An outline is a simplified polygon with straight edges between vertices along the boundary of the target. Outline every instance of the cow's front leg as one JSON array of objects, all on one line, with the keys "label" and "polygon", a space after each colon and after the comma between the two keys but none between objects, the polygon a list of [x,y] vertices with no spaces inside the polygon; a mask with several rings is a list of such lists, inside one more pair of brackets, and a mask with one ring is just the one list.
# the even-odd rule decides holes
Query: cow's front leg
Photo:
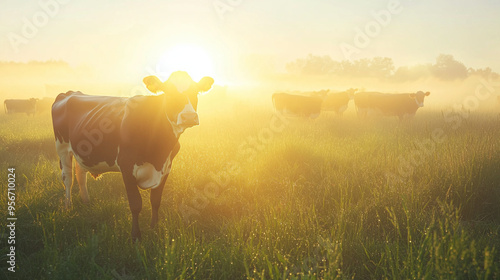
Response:
[{"label": "cow's front leg", "polygon": [[127,176],[123,174],[123,177],[127,193],[127,195],[132,216],[132,231],[131,235],[133,241],[140,240],[141,238],[141,234],[139,226],[139,215],[142,208],[142,201],[140,193],[135,180],[132,176]]},{"label": "cow's front leg", "polygon": [[160,185],[156,188],[151,190],[150,195],[150,199],[152,211],[151,226],[151,228],[155,227],[158,221],[158,215],[159,209],[161,202],[162,194],[168,174],[162,181]]}]

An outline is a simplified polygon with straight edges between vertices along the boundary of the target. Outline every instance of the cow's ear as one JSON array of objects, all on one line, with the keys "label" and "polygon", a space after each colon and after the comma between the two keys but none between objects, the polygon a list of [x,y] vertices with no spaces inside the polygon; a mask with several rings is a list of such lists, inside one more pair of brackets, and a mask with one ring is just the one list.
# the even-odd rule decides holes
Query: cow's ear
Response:
[{"label": "cow's ear", "polygon": [[153,93],[157,93],[161,91],[163,91],[163,84],[159,78],[155,76],[148,76],[143,79],[144,84],[146,85],[147,89]]},{"label": "cow's ear", "polygon": [[425,96],[429,96],[430,94],[430,92],[426,92],[425,95]]},{"label": "cow's ear", "polygon": [[409,94],[409,98],[415,98],[416,96],[416,94],[412,93],[413,94]]},{"label": "cow's ear", "polygon": [[199,81],[197,85],[198,85],[198,90],[201,92],[205,92],[209,90],[212,86],[214,82],[214,79],[210,77],[206,76]]}]

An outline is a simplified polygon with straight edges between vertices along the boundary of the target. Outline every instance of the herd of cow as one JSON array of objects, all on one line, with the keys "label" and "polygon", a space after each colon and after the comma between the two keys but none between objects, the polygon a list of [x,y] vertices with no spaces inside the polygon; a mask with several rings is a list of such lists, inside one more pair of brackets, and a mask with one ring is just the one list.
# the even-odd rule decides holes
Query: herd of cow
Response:
[{"label": "herd of cow", "polygon": [[[359,117],[380,116],[396,116],[402,119],[414,116],[418,108],[424,107],[424,98],[431,93],[419,91],[415,93],[401,94],[387,94],[375,92],[361,92],[355,93],[357,89],[350,89],[344,92],[328,93],[330,90],[325,90],[303,94],[276,93],[272,95],[272,100],[275,110],[283,115],[308,118],[315,118],[319,116],[321,111],[332,111],[341,116],[347,108],[350,101],[354,99],[356,110]],[[41,114],[49,111],[55,99],[46,97],[41,99],[34,98],[26,99],[8,99],[4,101],[5,114],[22,113],[29,115]]]},{"label": "herd of cow", "polygon": [[[178,141],[181,134],[188,128],[199,124],[197,112],[198,93],[208,91],[215,81],[208,76],[195,83],[186,72],[174,72],[164,83],[154,75],[144,78],[145,85],[152,92],[159,95],[126,97],[93,96],[71,91],[59,94],[55,100],[51,98],[37,99],[13,99],[5,100],[4,105],[6,113],[24,113],[33,115],[51,109],[56,148],[59,157],[63,184],[66,190],[66,206],[71,207],[71,191],[74,173],[79,184],[81,197],[84,202],[89,201],[86,185],[86,174],[89,173],[95,177],[107,172],[121,172],[125,186],[132,217],[132,238],[138,240],[141,236],[138,219],[142,206],[142,200],[138,188],[151,190],[150,197],[152,212],[151,227],[157,223],[162,191],[172,166],[172,162],[181,147]],[[275,110],[284,115],[312,118],[318,117],[321,111],[333,111],[340,115],[347,109],[350,100],[354,100],[358,116],[363,117],[375,115],[396,116],[402,119],[408,116],[414,116],[419,107],[423,107],[424,98],[431,93],[421,91],[405,94],[387,94],[375,92],[356,92],[355,88],[342,92],[328,94],[328,90],[306,94],[275,93],[271,96]],[[73,157],[76,162],[73,169]]]},{"label": "herd of cow", "polygon": [[328,91],[313,92],[308,94],[300,94],[278,93],[273,94],[272,99],[275,110],[281,114],[287,116],[292,116],[308,118],[315,118],[319,116],[321,111],[332,111],[340,115],[347,109],[350,100],[354,99],[356,110],[359,117],[380,116],[397,116],[400,120],[413,117],[416,113],[417,109],[424,106],[424,98],[430,95],[430,92],[419,91],[415,93],[399,94],[387,94],[376,92],[363,92],[355,93],[357,89],[350,89],[346,91],[327,94]]}]

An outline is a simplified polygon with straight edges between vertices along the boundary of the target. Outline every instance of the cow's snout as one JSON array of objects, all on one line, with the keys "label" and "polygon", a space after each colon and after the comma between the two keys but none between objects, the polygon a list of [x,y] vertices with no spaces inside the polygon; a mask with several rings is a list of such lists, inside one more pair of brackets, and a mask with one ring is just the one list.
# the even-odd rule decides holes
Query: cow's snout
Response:
[{"label": "cow's snout", "polygon": [[179,124],[185,127],[189,127],[197,125],[199,125],[199,121],[198,114],[195,112],[184,112],[180,114],[179,119]]}]

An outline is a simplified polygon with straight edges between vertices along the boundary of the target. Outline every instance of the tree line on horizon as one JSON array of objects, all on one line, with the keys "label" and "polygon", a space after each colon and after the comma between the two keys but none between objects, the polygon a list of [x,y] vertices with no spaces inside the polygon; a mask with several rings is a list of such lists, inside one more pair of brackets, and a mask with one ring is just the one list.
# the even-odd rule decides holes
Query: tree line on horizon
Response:
[{"label": "tree line on horizon", "polygon": [[486,79],[496,80],[500,78],[499,74],[493,71],[490,67],[475,69],[470,67],[466,67],[462,62],[456,60],[452,55],[446,54],[442,54],[438,55],[435,62],[410,66],[395,67],[392,58],[384,57],[364,58],[352,61],[348,60],[336,61],[327,55],[323,56],[318,56],[311,54],[304,58],[300,58],[286,64],[286,69],[289,74],[314,76],[327,75],[347,76],[358,78],[369,78],[389,79],[398,82],[402,82],[415,81],[420,79],[433,77],[445,81],[463,80],[471,76],[479,76]]},{"label": "tree line on horizon", "polygon": [[[436,78],[440,80],[447,81],[463,80],[471,76],[478,76],[488,80],[496,80],[500,79],[500,74],[493,71],[490,67],[474,69],[455,59],[452,55],[446,54],[442,54],[438,55],[434,63],[428,63],[409,66],[403,66],[396,68],[392,58],[386,57],[382,57],[364,58],[356,60],[346,60],[338,61],[334,60],[328,55],[321,56],[310,54],[303,58],[299,58],[286,64],[285,68],[288,74],[292,75],[315,76],[341,76],[357,78],[375,78],[397,82],[409,82],[427,78]],[[16,61],[0,61],[0,72],[5,76],[10,76],[23,73],[23,75],[29,74],[28,69],[33,70],[37,69],[43,71],[47,75],[46,71],[50,69],[60,73],[68,74],[76,70],[65,61],[61,60],[47,60],[43,61],[15,62]],[[261,71],[263,66],[258,63],[250,67],[257,71]],[[262,60],[259,59],[251,59],[258,62]],[[265,67],[268,69],[274,68],[272,67]]]}]

